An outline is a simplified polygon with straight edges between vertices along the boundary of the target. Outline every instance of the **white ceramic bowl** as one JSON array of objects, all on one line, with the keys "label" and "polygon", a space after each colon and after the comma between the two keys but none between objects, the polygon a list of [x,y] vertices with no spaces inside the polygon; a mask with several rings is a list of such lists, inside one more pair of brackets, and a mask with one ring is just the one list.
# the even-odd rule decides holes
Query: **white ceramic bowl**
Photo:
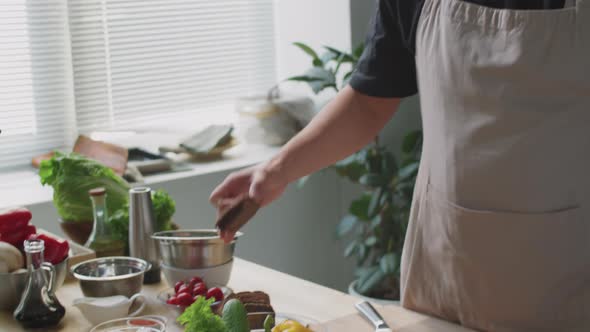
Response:
[{"label": "white ceramic bowl", "polygon": [[205,283],[207,284],[224,286],[228,284],[233,266],[233,259],[224,264],[207,268],[195,269],[187,269],[177,268],[161,264],[161,269],[167,282],[170,287],[174,287],[175,283],[179,281],[187,281],[196,276],[202,278]]}]

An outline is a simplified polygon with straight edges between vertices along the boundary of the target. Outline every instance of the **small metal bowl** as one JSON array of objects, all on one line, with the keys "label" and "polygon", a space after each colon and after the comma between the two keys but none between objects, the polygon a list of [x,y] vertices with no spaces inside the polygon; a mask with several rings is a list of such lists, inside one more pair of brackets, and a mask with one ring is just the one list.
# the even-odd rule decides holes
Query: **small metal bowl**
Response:
[{"label": "small metal bowl", "polygon": [[152,238],[158,241],[160,251],[163,264],[174,268],[191,269],[198,269],[222,265],[232,260],[237,240],[244,233],[238,232],[232,242],[227,244],[220,238],[216,230],[175,230],[153,233]]},{"label": "small metal bowl", "polygon": [[[10,273],[0,273],[0,310],[14,310],[18,304],[26,286],[28,271],[26,270]],[[56,271],[55,290],[59,289],[63,284],[67,274],[68,257],[61,262],[54,266]]]},{"label": "small metal bowl", "polygon": [[118,295],[123,295],[130,298],[135,294],[140,292],[142,287],[145,272],[151,268],[151,264],[141,259],[129,257],[105,257],[85,261],[76,265],[71,268],[71,272],[80,282],[80,286],[83,293],[86,297],[104,297]]}]

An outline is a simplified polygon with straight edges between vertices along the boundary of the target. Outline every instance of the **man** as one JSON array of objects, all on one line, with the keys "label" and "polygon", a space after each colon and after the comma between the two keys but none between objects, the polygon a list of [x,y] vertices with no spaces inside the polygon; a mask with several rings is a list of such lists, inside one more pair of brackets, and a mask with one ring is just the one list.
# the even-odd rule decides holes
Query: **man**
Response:
[{"label": "man", "polygon": [[[230,175],[211,195],[212,203],[244,193],[265,206],[278,197],[289,183],[339,160],[369,143],[395,112],[401,98],[420,91],[424,135],[423,156],[415,189],[412,213],[402,260],[402,303],[405,307],[485,331],[590,331],[590,177],[586,174],[590,167],[590,33],[590,0],[578,0],[574,5],[563,1],[439,0],[380,0],[367,41],[366,50],[350,83],[300,134],[293,139],[269,162]],[[230,240],[234,234],[221,234]]]}]

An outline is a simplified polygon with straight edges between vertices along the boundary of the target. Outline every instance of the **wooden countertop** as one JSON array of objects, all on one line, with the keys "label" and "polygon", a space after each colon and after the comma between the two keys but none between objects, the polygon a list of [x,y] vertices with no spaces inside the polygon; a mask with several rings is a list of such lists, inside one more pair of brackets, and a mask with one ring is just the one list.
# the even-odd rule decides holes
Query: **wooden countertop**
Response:
[{"label": "wooden countertop", "polygon": [[[354,305],[359,299],[335,290],[240,259],[236,257],[229,286],[235,291],[262,290],[269,294],[274,308],[278,312],[293,313],[315,319],[321,322],[325,322],[356,313]],[[44,331],[76,332],[89,331],[91,326],[76,308],[70,306],[73,300],[83,296],[77,282],[70,282],[63,285],[57,292],[58,299],[66,308],[66,314],[59,326],[53,329],[45,329]],[[468,331],[466,329],[397,307],[390,307],[387,312],[391,316],[395,316],[398,322],[392,327],[394,332],[402,327],[404,332],[421,331]],[[148,299],[148,304],[142,314],[156,314],[165,316],[169,319],[168,326],[168,332],[179,332],[183,330],[175,323],[176,313],[158,302],[156,297],[159,292],[168,287],[163,279],[160,284],[144,286],[142,291]],[[0,312],[0,332],[24,331],[12,317],[12,312]],[[366,332],[375,331],[368,323]],[[425,325],[430,328],[424,330]]]}]

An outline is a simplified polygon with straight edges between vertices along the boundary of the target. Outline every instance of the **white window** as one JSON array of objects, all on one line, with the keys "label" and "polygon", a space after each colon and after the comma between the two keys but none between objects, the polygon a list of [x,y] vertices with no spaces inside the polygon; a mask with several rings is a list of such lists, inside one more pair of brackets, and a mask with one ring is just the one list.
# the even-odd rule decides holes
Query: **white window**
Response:
[{"label": "white window", "polygon": [[276,82],[273,14],[273,0],[0,0],[0,154],[0,168],[27,163],[35,155],[71,145],[77,133],[88,133],[94,130],[127,129],[155,120],[174,119],[222,108],[230,108],[236,97],[263,93]]},{"label": "white window", "polygon": [[232,103],[237,96],[263,92],[273,85],[275,78],[273,9],[271,0],[71,0],[69,6],[78,126],[82,132],[108,128],[128,128],[140,122],[153,119],[172,118]]},{"label": "white window", "polygon": [[1,0],[0,5],[0,131],[0,168],[16,166],[29,163],[32,156],[48,152],[52,149],[66,147],[74,137],[73,122],[73,109],[71,71],[69,56],[67,21],[67,9],[64,0]]}]

